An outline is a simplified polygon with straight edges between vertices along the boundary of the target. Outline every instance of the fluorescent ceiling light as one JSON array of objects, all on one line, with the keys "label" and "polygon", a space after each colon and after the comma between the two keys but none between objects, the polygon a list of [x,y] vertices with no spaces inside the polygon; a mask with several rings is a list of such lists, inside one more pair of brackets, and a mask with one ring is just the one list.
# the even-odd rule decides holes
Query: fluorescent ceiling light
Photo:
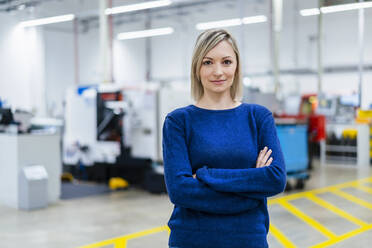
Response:
[{"label": "fluorescent ceiling light", "polygon": [[236,19],[231,19],[218,21],[201,23],[198,23],[196,26],[197,29],[200,30],[208,29],[213,28],[217,28],[233,26],[237,26],[242,24],[242,20],[238,18],[234,18]]},{"label": "fluorescent ceiling light", "polygon": [[263,15],[259,15],[259,16],[246,17],[242,19],[243,24],[248,24],[259,23],[266,22],[267,21],[267,17]]},{"label": "fluorescent ceiling light", "polygon": [[304,9],[300,11],[300,14],[303,16],[319,15],[321,11],[323,14],[330,13],[345,11],[352,10],[367,8],[368,8],[372,7],[372,2],[360,2],[358,3],[345,4],[329,6],[325,7],[321,7],[320,10],[318,8],[308,9]]},{"label": "fluorescent ceiling light", "polygon": [[117,39],[120,40],[132,39],[148,37],[164,35],[170,34],[174,32],[174,29],[170,27],[165,27],[167,28],[162,28],[145,30],[132,32],[121,33],[117,35]]},{"label": "fluorescent ceiling light", "polygon": [[218,21],[211,22],[199,23],[195,26],[198,30],[202,30],[214,28],[220,28],[225,27],[236,26],[244,24],[249,24],[265,22],[267,21],[267,17],[262,15],[258,16],[256,16],[240,18],[230,19]]},{"label": "fluorescent ceiling light", "polygon": [[64,15],[52,17],[45,18],[32,20],[28,21],[21,22],[20,25],[22,27],[27,27],[43,25],[55,23],[64,22],[73,20],[75,16],[72,14],[67,14],[69,15]]},{"label": "fluorescent ceiling light", "polygon": [[111,15],[121,13],[129,12],[146,9],[161,7],[166,6],[172,4],[172,1],[170,0],[158,0],[160,1],[143,2],[145,3],[134,4],[130,5],[122,6],[111,8],[106,9],[105,12],[106,15]]},{"label": "fluorescent ceiling light", "polygon": [[322,13],[330,13],[343,11],[359,9],[372,7],[372,2],[359,2],[361,3],[356,3],[348,4],[338,5],[323,7],[321,9]]},{"label": "fluorescent ceiling light", "polygon": [[311,9],[306,9],[300,10],[300,14],[303,16],[319,15],[320,13],[320,12],[319,8],[313,8]]}]

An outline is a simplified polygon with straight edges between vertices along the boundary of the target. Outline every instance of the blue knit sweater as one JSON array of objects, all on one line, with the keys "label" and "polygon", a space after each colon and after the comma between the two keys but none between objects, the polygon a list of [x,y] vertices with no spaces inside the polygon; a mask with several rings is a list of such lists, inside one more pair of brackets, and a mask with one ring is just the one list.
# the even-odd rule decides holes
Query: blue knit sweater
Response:
[{"label": "blue knit sweater", "polygon": [[[176,109],[167,115],[163,127],[163,154],[166,185],[171,202],[175,205],[168,224],[171,230],[169,245],[184,248],[255,248],[268,247],[267,240],[267,235],[269,227],[269,218],[266,198],[278,194],[284,190],[286,179],[285,164],[276,132],[274,120],[271,111],[259,105],[244,103],[235,108],[223,110],[210,110],[197,107],[193,105]],[[266,146],[272,149],[273,162],[269,167],[255,168],[259,151]],[[191,176],[196,173],[197,179]]]}]

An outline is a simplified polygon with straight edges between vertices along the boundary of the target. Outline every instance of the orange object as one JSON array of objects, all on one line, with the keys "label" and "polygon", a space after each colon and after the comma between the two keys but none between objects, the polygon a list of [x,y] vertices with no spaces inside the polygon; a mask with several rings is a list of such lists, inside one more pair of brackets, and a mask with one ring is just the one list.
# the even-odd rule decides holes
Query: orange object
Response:
[{"label": "orange object", "polygon": [[317,108],[318,104],[317,94],[304,94],[306,95],[302,95],[301,99],[300,110],[300,115],[306,115],[304,116],[314,115]]}]

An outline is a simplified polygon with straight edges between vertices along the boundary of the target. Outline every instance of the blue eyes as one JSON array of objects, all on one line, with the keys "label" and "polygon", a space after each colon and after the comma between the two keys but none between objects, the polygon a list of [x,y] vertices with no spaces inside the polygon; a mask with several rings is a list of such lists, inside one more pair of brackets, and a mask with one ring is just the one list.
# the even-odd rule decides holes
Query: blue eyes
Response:
[{"label": "blue eyes", "polygon": [[[222,64],[227,65],[233,64],[232,63],[232,61],[230,60],[224,60],[222,63]],[[211,65],[212,63],[212,61],[210,60],[206,60],[208,61],[205,61],[201,64],[206,65]]]}]

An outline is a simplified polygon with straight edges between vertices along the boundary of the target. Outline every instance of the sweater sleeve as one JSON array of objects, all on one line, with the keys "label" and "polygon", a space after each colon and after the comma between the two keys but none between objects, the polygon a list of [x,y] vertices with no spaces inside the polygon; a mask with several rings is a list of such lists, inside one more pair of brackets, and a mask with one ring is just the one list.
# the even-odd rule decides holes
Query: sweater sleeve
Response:
[{"label": "sweater sleeve", "polygon": [[196,171],[197,178],[215,190],[221,192],[233,192],[239,195],[257,199],[273,196],[284,191],[286,180],[286,173],[284,159],[280,146],[276,131],[276,128],[273,116],[272,116],[271,112],[265,116],[258,129],[258,140],[259,150],[263,149],[266,145],[270,149],[272,149],[272,154],[273,160],[270,166],[259,168],[237,169],[218,169],[203,167]]},{"label": "sweater sleeve", "polygon": [[165,120],[163,127],[163,156],[165,175],[165,180],[167,189],[171,202],[178,206],[195,210],[219,214],[234,214],[246,211],[257,207],[263,200],[252,199],[235,194],[224,192],[218,192],[208,186],[202,182],[192,177],[192,170],[188,155],[188,151],[186,143],[184,128],[172,117],[168,115]]}]

